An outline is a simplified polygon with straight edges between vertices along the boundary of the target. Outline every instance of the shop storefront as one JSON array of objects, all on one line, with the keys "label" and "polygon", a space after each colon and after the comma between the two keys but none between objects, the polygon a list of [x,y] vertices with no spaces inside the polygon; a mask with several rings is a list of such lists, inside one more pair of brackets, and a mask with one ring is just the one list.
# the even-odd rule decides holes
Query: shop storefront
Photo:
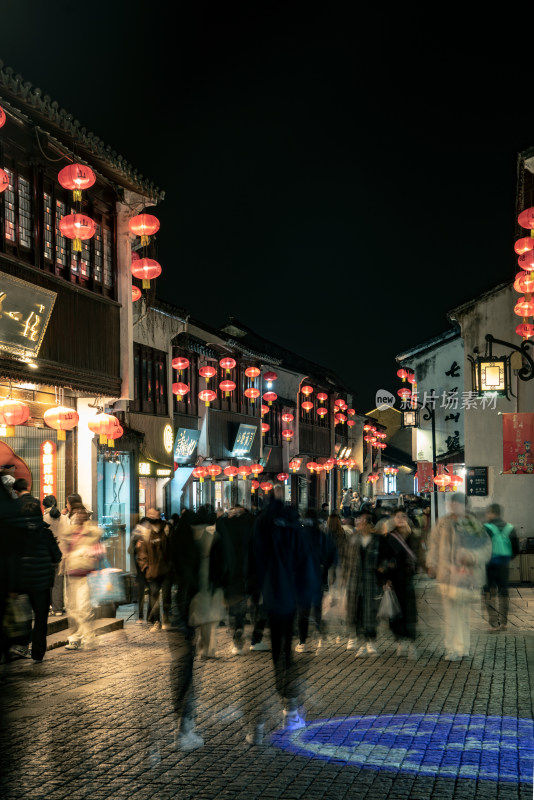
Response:
[{"label": "shop storefront", "polygon": [[155,508],[169,517],[171,513],[171,494],[169,486],[174,474],[173,448],[174,444],[174,432],[171,418],[129,413],[129,425],[142,436],[138,456],[135,494],[137,498],[137,513],[141,519],[150,508]]}]

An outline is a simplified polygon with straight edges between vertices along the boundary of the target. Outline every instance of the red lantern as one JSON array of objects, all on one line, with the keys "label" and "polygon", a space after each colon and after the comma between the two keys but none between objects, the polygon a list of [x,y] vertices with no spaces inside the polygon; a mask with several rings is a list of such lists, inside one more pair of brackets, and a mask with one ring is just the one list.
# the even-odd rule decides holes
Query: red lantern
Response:
[{"label": "red lantern", "polygon": [[383,442],[377,442],[376,444],[376,448],[380,449],[384,449],[388,446]]},{"label": "red lantern", "polygon": [[408,375],[409,374],[407,370],[403,368],[402,368],[397,371],[397,376],[402,379],[403,383],[407,379]]},{"label": "red lantern", "polygon": [[282,416],[282,421],[287,424],[293,423],[294,419],[294,415],[290,413],[284,413]]},{"label": "red lantern", "polygon": [[351,417],[355,415],[356,413],[355,409],[351,408],[348,408],[347,411],[347,415]]},{"label": "red lantern", "polygon": [[216,375],[216,369],[211,366],[204,366],[199,369],[199,373],[201,377],[205,378],[206,382],[210,382],[208,380]]},{"label": "red lantern", "polygon": [[30,409],[26,404],[20,401],[11,399],[0,400],[0,425],[6,426],[7,430],[5,435],[10,436],[14,435],[13,426],[22,425],[27,421],[30,415]]},{"label": "red lantern", "polygon": [[227,373],[231,373],[230,372],[236,365],[236,360],[230,357],[225,357],[219,361],[221,368],[226,369]]},{"label": "red lantern", "polygon": [[260,396],[260,392],[258,389],[254,388],[247,388],[244,393],[247,398],[251,400],[252,403],[254,403],[254,400],[258,398]]},{"label": "red lantern", "polygon": [[275,392],[270,391],[263,394],[263,399],[267,402],[269,406],[272,405],[272,402],[276,401],[278,396]]},{"label": "red lantern", "polygon": [[254,494],[256,490],[260,488],[260,485],[259,481],[255,480],[254,479],[251,483],[251,494]]},{"label": "red lantern", "polygon": [[311,461],[306,464],[306,468],[313,474],[313,472],[317,469],[318,465],[316,462]]},{"label": "red lantern", "polygon": [[193,477],[197,478],[200,480],[200,484],[204,482],[204,478],[207,476],[208,472],[206,468],[202,467],[197,467],[192,470]]},{"label": "red lantern", "polygon": [[301,407],[307,412],[305,413],[309,413],[309,411],[313,409],[313,402],[309,401],[306,401],[302,402]]},{"label": "red lantern", "polygon": [[317,394],[317,398],[319,402],[323,403],[327,401],[328,399],[328,395],[326,394],[327,393],[321,392]]},{"label": "red lantern", "polygon": [[367,432],[371,430],[372,428],[373,427],[369,424],[365,424],[363,427],[363,431]]},{"label": "red lantern", "polygon": [[123,436],[124,431],[118,420],[113,416],[114,422],[111,429],[108,433],[108,437],[107,442],[108,446],[113,447],[115,441]]},{"label": "red lantern", "polygon": [[445,488],[449,485],[451,481],[451,477],[446,474],[439,474],[434,479],[434,483],[439,487],[441,491],[445,491]]},{"label": "red lantern", "polygon": [[371,443],[374,439],[375,441],[375,437],[372,436],[368,434],[369,435],[364,436],[364,441],[368,443]]},{"label": "red lantern", "polygon": [[190,363],[188,359],[184,357],[177,357],[172,360],[171,364],[173,368],[178,370],[181,376],[182,371],[188,368]]},{"label": "red lantern", "polygon": [[519,255],[521,255],[529,251],[534,249],[534,237],[525,237],[516,241],[514,247],[515,252]]},{"label": "red lantern", "polygon": [[273,486],[271,482],[263,482],[260,484],[260,488],[266,493],[270,492],[272,490]]},{"label": "red lantern", "polygon": [[66,440],[65,431],[70,430],[77,426],[79,419],[78,413],[73,408],[58,406],[47,410],[43,416],[45,424],[58,431],[58,440]]},{"label": "red lantern", "polygon": [[113,440],[113,434],[115,426],[120,426],[119,422],[115,416],[104,413],[100,413],[88,421],[88,427],[90,431],[98,435],[100,444],[108,444],[108,439]]},{"label": "red lantern", "polygon": [[453,491],[457,489],[463,482],[463,478],[461,476],[457,475],[452,475],[450,478],[450,484],[451,488]]},{"label": "red lantern", "polygon": [[210,476],[212,481],[215,481],[217,476],[222,472],[222,468],[218,465],[217,464],[213,464],[207,467],[207,471]]},{"label": "red lantern", "polygon": [[531,251],[526,252],[518,257],[518,263],[521,268],[526,271],[534,271],[534,250],[529,250]]},{"label": "red lantern", "polygon": [[404,388],[402,388],[397,391],[397,395],[403,400],[406,400],[410,398],[412,393],[410,389]]},{"label": "red lantern", "polygon": [[270,426],[266,423],[262,423],[261,426],[262,435],[264,435],[270,430]]},{"label": "red lantern", "polygon": [[245,481],[247,478],[251,473],[252,472],[251,467],[247,466],[247,465],[239,466],[238,473]]},{"label": "red lantern", "polygon": [[254,379],[260,375],[260,369],[256,367],[248,367],[245,371],[245,375],[249,378]]},{"label": "red lantern", "polygon": [[534,273],[526,272],[525,271],[516,274],[514,284],[514,288],[517,292],[522,293],[526,293],[528,294],[534,292]]},{"label": "red lantern", "polygon": [[146,246],[149,240],[149,236],[153,235],[160,229],[160,222],[155,216],[148,214],[140,214],[130,219],[129,224],[129,229],[133,234],[141,237],[141,245]]},{"label": "red lantern", "polygon": [[254,464],[250,466],[251,470],[251,471],[256,478],[262,471],[263,473],[263,466],[260,464]]},{"label": "red lantern", "polygon": [[299,470],[301,465],[301,459],[293,459],[289,464],[289,468],[291,469],[293,473]]},{"label": "red lantern", "polygon": [[514,308],[514,313],[521,317],[526,321],[526,318],[534,315],[534,303],[531,299],[527,300],[525,296],[521,296],[518,301]]},{"label": "red lantern", "polygon": [[260,409],[261,415],[262,417],[266,415],[269,411],[269,407],[263,404],[262,404]]},{"label": "red lantern", "polygon": [[308,385],[304,385],[301,389],[302,394],[303,394],[307,397],[309,397],[313,392],[314,391],[312,386]]},{"label": "red lantern", "polygon": [[135,302],[140,299],[142,295],[142,291],[137,286],[133,285],[132,285],[132,302]]},{"label": "red lantern", "polygon": [[294,432],[290,429],[286,429],[282,430],[282,438],[288,442],[292,440],[294,436]]},{"label": "red lantern", "polygon": [[189,385],[181,382],[177,382],[172,384],[172,391],[176,396],[177,401],[182,401],[184,396],[188,393],[190,389]]},{"label": "red lantern", "polygon": [[407,379],[408,383],[412,384],[410,385],[414,385],[416,384],[416,380],[415,373],[412,372],[408,374]]},{"label": "red lantern", "polygon": [[131,272],[133,276],[143,281],[141,286],[145,289],[150,287],[150,280],[154,280],[161,274],[162,270],[161,265],[155,259],[147,258],[141,258],[133,261],[131,265]]},{"label": "red lantern", "polygon": [[529,339],[534,337],[534,324],[530,323],[520,323],[516,328],[516,334],[523,337],[525,339]]},{"label": "red lantern", "polygon": [[518,221],[520,226],[527,229],[534,229],[534,206],[523,211],[518,217]]},{"label": "red lantern", "polygon": [[339,398],[334,401],[334,407],[336,411],[342,408],[344,404],[344,401],[340,398]]},{"label": "red lantern", "polygon": [[275,372],[271,371],[265,372],[263,377],[266,382],[270,384],[275,381],[277,380],[278,376]]},{"label": "red lantern", "polygon": [[317,410],[317,414],[318,414],[320,418],[324,418],[328,413],[328,409],[324,407],[319,407]]},{"label": "red lantern", "polygon": [[289,474],[287,473],[282,472],[277,475],[277,480],[285,483],[289,478]]},{"label": "red lantern", "polygon": [[2,107],[0,107],[0,128],[1,128],[5,125],[6,121],[6,115]]},{"label": "red lantern", "polygon": [[239,471],[237,467],[233,466],[229,466],[224,469],[224,474],[228,477],[229,477],[230,482],[233,482],[234,477],[238,475]]},{"label": "red lantern", "polygon": [[2,169],[0,169],[0,193],[1,193],[8,189],[10,184],[9,177],[7,173]]},{"label": "red lantern", "polygon": [[73,241],[73,251],[82,252],[82,240],[86,240],[90,239],[95,235],[96,229],[96,223],[89,217],[83,214],[72,214],[62,217],[59,223],[59,227],[62,234]]},{"label": "red lantern", "polygon": [[334,468],[334,464],[327,461],[323,466],[324,471],[329,472]]},{"label": "red lantern", "polygon": [[351,419],[347,421],[347,425],[351,428],[356,425],[356,422],[353,420]]},{"label": "red lantern", "polygon": [[347,418],[344,414],[340,413],[336,413],[334,418],[336,424],[342,424],[346,422]]},{"label": "red lantern", "polygon": [[231,392],[233,392],[236,388],[235,382],[228,380],[220,382],[219,387],[222,392],[225,392],[225,397],[229,397]]},{"label": "red lantern", "polygon": [[199,399],[205,402],[205,406],[207,407],[216,399],[217,395],[213,390],[206,389],[199,392]]},{"label": "red lantern", "polygon": [[377,438],[381,439],[385,439],[387,438],[387,434],[384,432],[377,432],[376,435]]},{"label": "red lantern", "polygon": [[75,163],[67,166],[60,170],[58,177],[58,181],[63,188],[73,191],[73,198],[75,202],[81,202],[82,198],[82,191],[94,185],[96,181],[96,176],[91,168],[83,164]]},{"label": "red lantern", "polygon": [[319,463],[317,463],[316,468],[315,470],[318,475],[323,469],[323,465]]}]

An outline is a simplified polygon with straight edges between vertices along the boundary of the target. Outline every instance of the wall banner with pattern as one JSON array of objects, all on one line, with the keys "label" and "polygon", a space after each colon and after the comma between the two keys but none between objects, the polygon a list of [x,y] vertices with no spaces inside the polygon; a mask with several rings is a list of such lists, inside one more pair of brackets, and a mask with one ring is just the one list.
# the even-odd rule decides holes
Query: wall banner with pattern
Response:
[{"label": "wall banner with pattern", "polygon": [[534,413],[506,413],[502,415],[503,421],[503,473],[508,474],[534,474],[534,456],[532,446],[534,439]]}]

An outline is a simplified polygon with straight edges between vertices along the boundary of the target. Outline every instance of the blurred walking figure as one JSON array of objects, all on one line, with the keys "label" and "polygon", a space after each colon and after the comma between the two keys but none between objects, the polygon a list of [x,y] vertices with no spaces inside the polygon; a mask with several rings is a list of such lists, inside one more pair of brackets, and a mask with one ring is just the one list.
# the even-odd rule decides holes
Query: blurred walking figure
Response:
[{"label": "blurred walking figure", "polygon": [[66,516],[61,514],[57,506],[57,499],[52,495],[48,495],[43,500],[43,505],[45,509],[43,516],[43,520],[50,528],[57,542],[61,552],[62,558],[61,562],[56,566],[54,580],[51,593],[52,614],[55,616],[62,616],[65,609],[64,585],[65,585],[64,563],[64,558],[67,552],[68,543],[68,539],[70,532],[70,525]]},{"label": "blurred walking figure", "polygon": [[69,626],[72,631],[65,650],[77,650],[82,647],[87,648],[94,646],[95,637],[92,623],[94,616],[87,577],[90,573],[99,568],[105,556],[105,547],[101,542],[102,530],[89,519],[89,513],[82,505],[72,506],[71,517],[71,525],[65,559],[67,613],[69,618]]},{"label": "blurred walking figure", "polygon": [[353,497],[351,487],[347,487],[349,488],[345,489],[342,498],[342,515],[345,519],[351,516],[351,505]]},{"label": "blurred walking figure", "polygon": [[375,645],[377,625],[378,596],[380,592],[377,580],[377,571],[379,560],[380,536],[375,533],[371,513],[362,511],[356,519],[356,528],[347,545],[343,579],[347,594],[347,622],[349,629],[349,639],[346,650],[356,650],[356,657],[379,654]]},{"label": "blurred walking figure", "polygon": [[[487,508],[485,528],[491,539],[492,546],[491,557],[486,567],[486,581],[484,589],[484,598],[490,626],[490,632],[507,629],[509,602],[509,565],[511,558],[519,553],[519,544],[515,528],[510,523],[506,523],[502,517],[502,507],[498,504],[492,504]],[[497,607],[497,594],[498,596],[498,610]]]},{"label": "blurred walking figure", "polygon": [[429,575],[437,578],[442,598],[445,632],[445,660],[456,661],[469,655],[470,645],[470,602],[478,596],[485,581],[485,573],[486,565],[491,556],[491,540],[481,523],[472,515],[466,512],[466,498],[464,493],[454,493],[449,500],[450,513],[438,520],[430,535],[426,562]]},{"label": "blurred walking figure", "polygon": [[[138,615],[137,624],[143,624],[144,618],[145,595],[147,590],[149,590],[149,583],[139,562],[140,550],[145,537],[149,535],[150,529],[148,518],[143,517],[135,527],[132,533],[128,550],[129,555],[133,556],[136,572],[136,581],[138,604]],[[147,603],[146,620],[148,622],[150,610],[150,599]]]},{"label": "blurred walking figure", "polygon": [[397,644],[397,656],[407,655],[409,659],[414,660],[418,657],[415,644],[417,612],[413,577],[416,571],[417,557],[411,548],[412,530],[410,526],[406,512],[402,507],[395,511],[388,534],[380,536],[380,546],[378,572],[379,582],[393,589],[397,597],[401,610],[401,615],[390,621],[390,627],[395,637]]},{"label": "blurred walking figure", "polygon": [[232,655],[242,655],[244,646],[244,631],[249,585],[249,554],[252,544],[254,518],[243,506],[235,505],[229,512],[227,516],[219,519],[217,524],[227,546],[228,572],[227,584],[224,591],[228,607],[233,635],[233,642]]},{"label": "blurred walking figure", "polygon": [[[146,621],[153,623],[150,631],[155,632],[169,628],[169,617],[171,605],[171,596],[172,580],[169,550],[169,527],[161,517],[160,511],[152,507],[148,512],[143,524],[139,527],[144,537],[138,542],[137,551],[137,560],[140,568],[149,584],[150,598],[150,610]],[[161,604],[163,613],[159,613]]]}]

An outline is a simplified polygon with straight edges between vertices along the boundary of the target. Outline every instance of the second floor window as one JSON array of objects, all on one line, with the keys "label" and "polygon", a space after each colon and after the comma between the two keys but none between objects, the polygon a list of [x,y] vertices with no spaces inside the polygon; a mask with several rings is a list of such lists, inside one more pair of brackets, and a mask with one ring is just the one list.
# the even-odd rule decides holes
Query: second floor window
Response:
[{"label": "second floor window", "polygon": [[168,412],[167,393],[167,366],[166,353],[139,344],[134,342],[134,400],[131,406],[131,410],[139,412],[166,416]]}]

